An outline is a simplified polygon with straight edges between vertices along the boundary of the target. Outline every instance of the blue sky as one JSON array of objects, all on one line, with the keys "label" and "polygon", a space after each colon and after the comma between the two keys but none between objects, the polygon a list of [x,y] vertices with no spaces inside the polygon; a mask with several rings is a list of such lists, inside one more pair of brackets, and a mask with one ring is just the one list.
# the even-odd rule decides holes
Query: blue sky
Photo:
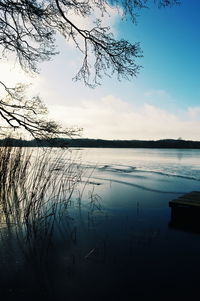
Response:
[{"label": "blue sky", "polygon": [[[60,51],[59,55],[54,57],[52,61],[44,63],[40,66],[40,74],[32,79],[21,73],[21,80],[33,81],[32,90],[40,95],[49,108],[51,117],[55,119],[64,125],[77,125],[84,128],[83,137],[113,139],[148,139],[179,138],[200,140],[200,42],[199,30],[200,26],[200,0],[183,0],[180,6],[162,9],[156,9],[154,5],[149,9],[139,11],[138,25],[134,25],[129,21],[121,21],[115,11],[111,11],[110,16],[105,22],[109,24],[117,37],[127,39],[132,42],[140,42],[144,57],[137,60],[138,64],[143,66],[138,76],[130,81],[124,81],[118,82],[114,75],[112,78],[103,77],[102,85],[94,89],[86,88],[82,82],[74,83],[72,79],[81,63],[81,55],[72,45],[59,38],[57,42]],[[13,82],[20,78],[18,70],[15,77],[13,68],[5,61],[2,68],[10,67],[4,73],[10,79],[9,72],[12,72]]]},{"label": "blue sky", "polygon": [[[169,94],[173,96],[180,105],[188,105],[188,103],[195,105],[199,105],[200,89],[200,61],[199,57],[200,49],[200,35],[199,37],[200,21],[199,15],[200,9],[200,2],[196,0],[189,1],[183,0],[180,6],[157,10],[158,9],[150,9],[142,11],[138,20],[138,24],[135,28],[127,23],[120,23],[120,35],[132,40],[136,37],[137,40],[141,41],[141,45],[144,52],[144,57],[141,61],[144,68],[141,73],[138,79],[143,88],[150,88],[167,90]],[[127,32],[127,24],[131,30]]]}]

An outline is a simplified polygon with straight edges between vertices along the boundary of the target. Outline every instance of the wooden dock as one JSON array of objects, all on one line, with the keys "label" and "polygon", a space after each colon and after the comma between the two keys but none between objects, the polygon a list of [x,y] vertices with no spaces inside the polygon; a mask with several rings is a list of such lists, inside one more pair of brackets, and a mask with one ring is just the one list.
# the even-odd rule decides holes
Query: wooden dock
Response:
[{"label": "wooden dock", "polygon": [[171,207],[171,220],[169,224],[170,227],[185,231],[196,232],[200,233],[200,191],[193,191],[191,192],[186,194],[180,197],[169,202],[169,206]]},{"label": "wooden dock", "polygon": [[191,192],[186,194],[180,197],[169,202],[169,206],[173,208],[178,207],[197,208],[195,209],[199,208],[200,210],[200,191],[193,191]]}]

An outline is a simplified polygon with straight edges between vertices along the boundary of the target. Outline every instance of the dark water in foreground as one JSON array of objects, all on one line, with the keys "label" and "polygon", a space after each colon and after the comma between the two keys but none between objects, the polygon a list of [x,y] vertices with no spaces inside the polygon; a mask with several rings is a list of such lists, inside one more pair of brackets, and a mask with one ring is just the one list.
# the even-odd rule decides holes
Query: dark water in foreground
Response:
[{"label": "dark water in foreground", "polygon": [[[17,300],[23,298],[38,298],[44,300],[79,300],[83,298],[87,300],[170,300],[195,300],[195,293],[199,291],[200,273],[200,233],[198,226],[193,229],[187,224],[170,227],[171,213],[168,202],[184,193],[194,190],[200,190],[199,174],[200,158],[200,151],[150,150],[138,151],[134,154],[131,150],[101,150],[97,150],[82,150],[83,160],[87,157],[87,173],[85,181],[90,177],[81,202],[75,197],[67,211],[56,221],[53,236],[47,252],[42,253],[40,246],[41,241],[35,241],[35,251],[22,256],[21,249],[17,244],[18,238],[6,229],[0,233],[7,237],[6,242],[0,244],[1,260],[1,291],[6,300]],[[96,171],[92,168],[97,164]]]}]

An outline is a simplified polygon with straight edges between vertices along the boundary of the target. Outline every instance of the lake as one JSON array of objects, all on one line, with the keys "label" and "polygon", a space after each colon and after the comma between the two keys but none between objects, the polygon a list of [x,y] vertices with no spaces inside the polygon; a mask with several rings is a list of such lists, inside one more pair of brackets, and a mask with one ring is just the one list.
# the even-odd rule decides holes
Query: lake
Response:
[{"label": "lake", "polygon": [[200,180],[200,150],[196,149],[193,150],[189,149],[142,149],[138,148],[134,149],[98,148],[82,148],[84,149],[73,150],[80,153],[83,159],[83,162],[96,165],[107,165],[114,169],[115,166],[117,166],[128,170],[128,168],[135,168],[142,171],[148,171],[160,173],[166,175],[173,175],[183,177],[187,177],[193,179]]},{"label": "lake", "polygon": [[[54,239],[47,256],[45,265],[39,264],[39,272],[25,260],[19,260],[18,265],[14,264],[14,274],[10,275],[9,269],[6,270],[8,283],[4,283],[5,289],[12,288],[14,296],[34,291],[35,296],[40,295],[47,299],[53,298],[71,300],[79,300],[84,297],[90,300],[119,300],[145,300],[149,298],[155,300],[175,299],[182,300],[194,299],[193,294],[198,291],[200,267],[200,232],[198,227],[193,229],[187,222],[182,225],[171,225],[171,210],[168,205],[169,201],[176,198],[185,193],[195,190],[200,190],[200,150],[158,149],[106,149],[84,148],[82,149],[70,149],[66,156],[62,155],[59,165],[61,169],[68,161],[68,157],[73,158],[73,164],[82,164],[83,172],[79,187],[76,191],[66,213],[58,222],[54,230]],[[11,254],[7,256],[5,262],[13,258]]]}]

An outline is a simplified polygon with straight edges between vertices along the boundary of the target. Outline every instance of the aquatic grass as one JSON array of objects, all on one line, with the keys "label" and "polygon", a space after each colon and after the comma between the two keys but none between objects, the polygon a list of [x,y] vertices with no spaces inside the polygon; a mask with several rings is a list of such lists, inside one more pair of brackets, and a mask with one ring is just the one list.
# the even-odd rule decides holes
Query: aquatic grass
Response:
[{"label": "aquatic grass", "polygon": [[66,155],[66,151],[59,152],[57,156],[49,150],[46,151],[39,149],[36,155],[31,149],[16,147],[0,147],[0,227],[6,227],[13,233],[24,250],[29,253],[39,253],[39,256],[46,256],[54,231],[55,221],[59,222],[65,214],[73,196],[78,190],[78,185],[81,180],[83,170],[78,162],[78,164],[69,157],[66,163],[61,165],[64,161]]},{"label": "aquatic grass", "polygon": [[[29,292],[38,292],[39,296],[45,293],[46,296],[52,296],[52,279],[63,281],[66,276],[70,283],[70,271],[76,272],[79,266],[85,265],[85,257],[88,247],[88,232],[95,226],[94,222],[97,210],[101,212],[100,198],[95,192],[95,185],[90,179],[92,172],[83,166],[79,157],[69,150],[53,149],[9,147],[0,147],[0,268],[4,276],[2,280],[6,287],[13,286],[16,290],[16,295],[22,296],[20,289],[29,295]],[[28,275],[29,287],[25,288],[23,280]],[[97,247],[95,242],[95,256],[99,257]],[[16,283],[10,285],[9,281],[14,277]],[[61,274],[56,274],[58,265]],[[61,273],[64,268],[65,276]],[[22,272],[20,277],[20,268]],[[18,284],[18,275],[20,280]]]}]

